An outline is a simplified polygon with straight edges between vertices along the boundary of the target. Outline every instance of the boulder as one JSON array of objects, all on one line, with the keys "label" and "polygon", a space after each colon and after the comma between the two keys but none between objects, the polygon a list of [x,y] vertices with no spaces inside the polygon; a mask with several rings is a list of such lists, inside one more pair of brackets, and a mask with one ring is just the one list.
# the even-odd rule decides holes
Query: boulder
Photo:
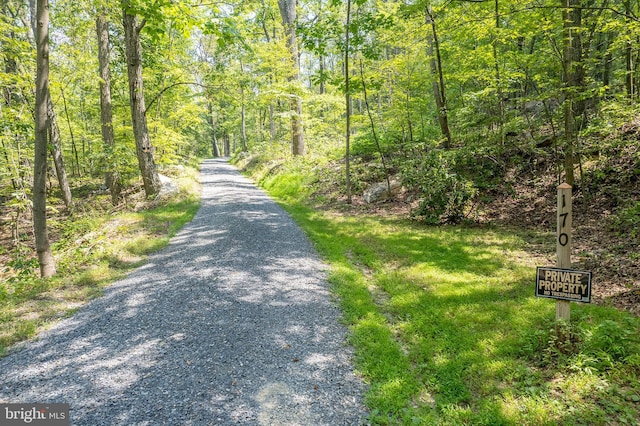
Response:
[{"label": "boulder", "polygon": [[162,186],[158,195],[161,196],[165,196],[173,194],[179,192],[179,188],[175,181],[169,177],[161,174],[159,176]]},{"label": "boulder", "polygon": [[382,182],[376,183],[372,185],[364,192],[363,197],[364,201],[369,204],[388,199],[395,193],[399,191],[402,185],[398,178],[391,178],[389,183],[390,185],[390,190],[386,180]]}]

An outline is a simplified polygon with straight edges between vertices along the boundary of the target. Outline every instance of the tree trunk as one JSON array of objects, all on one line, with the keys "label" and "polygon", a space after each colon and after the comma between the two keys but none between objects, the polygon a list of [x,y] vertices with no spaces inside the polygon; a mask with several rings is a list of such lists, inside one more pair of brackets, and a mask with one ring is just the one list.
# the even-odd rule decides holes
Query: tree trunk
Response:
[{"label": "tree trunk", "polygon": [[320,83],[319,88],[319,94],[322,95],[326,93],[325,72],[325,59],[324,55],[320,55],[319,60]]},{"label": "tree trunk", "polygon": [[[4,58],[4,70],[9,75],[13,75],[18,73],[18,65],[16,55],[7,51],[3,56]],[[14,93],[16,88],[14,83],[9,83],[3,88],[4,104],[10,106],[14,98]],[[2,2],[0,13],[6,17],[10,11],[6,2]],[[11,30],[6,34],[1,34],[11,40],[15,40],[16,36],[15,31]]]},{"label": "tree trunk", "polygon": [[142,60],[140,32],[145,24],[139,25],[137,17],[128,13],[129,0],[122,0],[123,18],[125,37],[129,87],[130,105],[133,130],[136,144],[136,152],[144,186],[145,194],[149,197],[156,195],[160,190],[161,184],[154,160],[153,152],[150,142],[146,116],[146,110],[144,97],[142,71]]},{"label": "tree trunk", "polygon": [[[275,118],[275,107],[272,99],[269,106],[269,113],[270,135],[270,142],[275,143],[277,135],[276,125]],[[263,15],[262,26],[267,42],[271,43],[271,38],[268,30],[266,24],[266,8]],[[273,85],[273,76],[269,75],[269,83]],[[274,26],[274,34],[275,32],[275,24]],[[275,39],[275,33],[274,36]]]},{"label": "tree trunk", "polygon": [[563,8],[563,79],[565,83],[564,123],[565,131],[564,164],[565,182],[573,186],[575,181],[574,169],[575,161],[575,148],[581,124],[581,119],[585,106],[584,100],[580,99],[584,86],[584,70],[582,62],[582,38],[581,34],[582,18],[581,0],[562,0]]},{"label": "tree trunk", "polygon": [[[246,115],[245,94],[243,84],[242,82],[240,86],[241,114],[241,135],[242,151],[244,152],[248,151],[246,129]],[[240,62],[241,76],[245,75],[244,74],[244,67],[242,62]]]},{"label": "tree trunk", "polygon": [[53,160],[59,185],[62,195],[63,201],[67,207],[70,207],[72,203],[72,197],[64,163],[63,158],[60,137],[60,132],[57,123],[57,119],[51,98],[50,93],[47,93],[47,100],[46,98],[47,108],[48,125],[49,147]]},{"label": "tree trunk", "polygon": [[[296,27],[297,14],[296,11],[297,0],[277,0],[281,14],[283,24],[287,38],[287,46],[289,50],[292,62],[292,72],[289,79],[292,82],[297,82],[300,78],[299,67],[300,69]],[[290,101],[291,121],[292,147],[292,153],[294,156],[299,155],[304,155],[305,151],[302,117],[302,101],[300,96],[292,93]]]},{"label": "tree trunk", "polygon": [[98,43],[99,72],[100,76],[100,96],[101,118],[101,129],[103,144],[103,149],[105,154],[106,160],[105,185],[110,189],[113,205],[117,204],[120,197],[121,188],[120,177],[116,165],[114,154],[115,142],[113,126],[113,121],[111,91],[110,56],[109,43],[108,22],[106,10],[99,11],[96,21],[96,31]]},{"label": "tree trunk", "polygon": [[[54,164],[57,178],[61,192],[63,201],[68,208],[72,203],[72,197],[63,159],[59,128],[57,122],[57,118],[49,90],[48,81],[48,62],[47,63],[47,90],[44,109],[46,109],[47,119],[47,130],[48,142],[46,146],[50,150]],[[38,35],[37,32],[40,28],[38,17],[40,3],[30,0],[29,3],[31,29],[35,38],[37,50]],[[48,1],[44,7],[47,9],[47,26],[48,24]],[[47,62],[48,60],[48,27],[47,30],[47,54]]]},{"label": "tree trunk", "polygon": [[[412,144],[414,139],[413,132],[414,134],[413,127],[414,127],[412,118],[411,97],[411,84],[412,70],[409,68],[407,71],[407,87],[405,100],[406,114],[407,119],[408,141]],[[367,102],[365,98],[365,107],[367,107]]]},{"label": "tree trunk", "polygon": [[246,130],[246,109],[244,101],[244,92],[242,89],[241,100],[242,98],[241,111],[241,135],[242,151],[246,152],[248,150]]},{"label": "tree trunk", "polygon": [[391,189],[390,180],[390,171],[385,160],[384,153],[381,147],[377,133],[375,129],[375,126],[368,99],[367,86],[364,74],[364,69],[362,59],[360,59],[360,73],[363,91],[363,95],[366,109],[368,117],[370,122],[372,134],[374,140],[381,159],[381,163],[385,172],[385,176],[387,185],[387,188],[389,192],[389,196],[393,197]]},{"label": "tree trunk", "polygon": [[225,157],[229,157],[231,154],[231,150],[229,134],[225,132],[224,137],[224,153]]},{"label": "tree trunk", "polygon": [[37,9],[36,0],[30,0],[28,1],[29,5],[29,12],[31,31],[35,39],[36,36],[37,28]]},{"label": "tree trunk", "polygon": [[[631,32],[629,29],[627,33],[628,39],[625,48],[625,84],[627,97],[630,99],[634,99],[636,92],[634,77],[633,54],[632,37]],[[626,21],[629,28],[631,25],[633,14],[630,0],[626,0],[624,3],[625,7]]]},{"label": "tree trunk", "polygon": [[208,115],[208,119],[211,130],[211,134],[212,152],[214,158],[219,158],[221,155],[220,150],[218,146],[216,131],[216,124],[213,110],[213,106],[209,101],[208,110],[209,114]]},{"label": "tree trunk", "polygon": [[48,33],[49,21],[49,0],[38,0],[36,11],[36,49],[37,53],[36,68],[36,88],[35,133],[34,176],[33,195],[33,217],[36,248],[40,269],[40,273],[43,278],[52,277],[57,272],[49,241],[47,225],[46,202],[47,155],[48,135],[48,116],[47,109],[49,66],[49,37]]},{"label": "tree trunk", "polygon": [[438,119],[442,134],[445,138],[445,149],[451,149],[452,145],[452,138],[448,122],[448,118],[446,94],[444,83],[444,78],[442,68],[442,63],[436,25],[431,8],[428,6],[426,14],[426,23],[431,26],[431,32],[427,31],[427,36],[428,54],[431,59],[430,63],[433,76],[433,88],[436,106],[438,113]]},{"label": "tree trunk", "polygon": [[345,46],[344,59],[345,81],[345,93],[346,115],[346,128],[345,137],[346,141],[345,154],[345,170],[347,201],[348,205],[352,203],[351,183],[350,158],[350,147],[351,125],[351,104],[350,81],[350,77],[349,62],[350,54],[349,50],[350,34],[351,4],[351,0],[347,0],[347,6],[345,32]]},{"label": "tree trunk", "polygon": [[[14,75],[18,73],[18,65],[16,56],[8,52],[4,54],[4,70],[7,75]],[[3,106],[10,108],[14,100],[16,89],[15,84],[9,83],[3,89]],[[21,180],[19,171],[16,168],[16,173],[11,178],[12,187],[14,191],[18,191],[18,188],[24,188],[18,181]],[[12,162],[9,156],[4,140],[1,140],[3,155],[8,167]],[[6,16],[9,12],[7,2],[2,2],[0,13]],[[13,40],[16,38],[16,33],[12,30],[5,35],[8,39]],[[2,113],[2,107],[0,107],[0,116]],[[26,192],[24,192],[25,200],[26,198]],[[18,157],[18,163],[21,161]]]},{"label": "tree trunk", "polygon": [[606,88],[606,92],[608,95],[611,91],[610,87],[611,85],[611,80],[613,56],[609,49],[614,40],[615,35],[612,31],[607,34],[607,40],[605,45],[603,49],[605,53],[604,58],[603,70],[602,79],[602,83]]},{"label": "tree trunk", "polygon": [[504,97],[502,87],[498,51],[500,20],[499,0],[495,0],[495,26],[496,34],[492,42],[492,47],[494,59],[495,82],[496,86],[496,91],[498,110],[498,123],[500,143],[503,146],[505,141],[504,128]]},{"label": "tree trunk", "polygon": [[272,143],[275,142],[277,135],[275,117],[275,107],[272,101],[269,106],[269,111],[270,133],[270,138]]}]

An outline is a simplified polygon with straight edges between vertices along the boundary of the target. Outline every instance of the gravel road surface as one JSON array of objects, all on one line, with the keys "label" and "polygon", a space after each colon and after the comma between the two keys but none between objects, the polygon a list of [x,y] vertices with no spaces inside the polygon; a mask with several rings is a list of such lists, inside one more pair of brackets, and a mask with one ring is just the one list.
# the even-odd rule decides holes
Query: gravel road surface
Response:
[{"label": "gravel road surface", "polygon": [[70,403],[72,425],[221,425],[242,424],[265,425],[361,425],[367,416],[362,401],[363,383],[352,371],[350,348],[345,344],[346,332],[339,322],[340,314],[329,294],[323,266],[303,233],[272,200],[223,160],[206,160],[202,168],[202,206],[195,218],[160,252],[151,256],[146,264],[106,290],[104,296],[94,300],[76,314],[0,360],[0,403]]}]

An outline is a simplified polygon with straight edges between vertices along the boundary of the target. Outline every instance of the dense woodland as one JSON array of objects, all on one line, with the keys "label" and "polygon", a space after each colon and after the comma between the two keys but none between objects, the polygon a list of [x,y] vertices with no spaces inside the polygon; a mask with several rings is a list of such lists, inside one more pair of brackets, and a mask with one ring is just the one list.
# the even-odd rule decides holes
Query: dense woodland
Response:
[{"label": "dense woodland", "polygon": [[328,179],[339,184],[336,198],[350,204],[371,182],[401,181],[413,216],[428,223],[455,223],[492,215],[491,202],[517,198],[517,182],[548,189],[563,181],[571,183],[583,206],[597,203],[607,225],[637,246],[640,217],[640,125],[638,100],[640,83],[640,0],[449,0],[445,1],[319,0],[255,0],[232,2],[148,0],[2,0],[0,8],[1,99],[0,106],[0,197],[5,258],[12,259],[3,272],[5,278],[21,271],[37,250],[41,275],[50,277],[56,271],[47,230],[47,216],[71,213],[89,194],[105,193],[114,207],[124,203],[134,191],[153,197],[161,190],[160,175],[167,167],[207,156],[227,156],[245,150],[269,159],[293,157],[326,167]]}]

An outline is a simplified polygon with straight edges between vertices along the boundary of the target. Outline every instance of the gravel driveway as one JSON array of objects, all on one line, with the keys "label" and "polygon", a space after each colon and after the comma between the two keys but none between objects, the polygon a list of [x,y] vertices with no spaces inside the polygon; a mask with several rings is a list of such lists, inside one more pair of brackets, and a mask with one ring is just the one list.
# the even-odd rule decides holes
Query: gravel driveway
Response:
[{"label": "gravel driveway", "polygon": [[202,169],[202,207],[194,219],[160,252],[150,257],[149,262],[106,290],[105,295],[0,361],[0,403],[70,403],[73,425],[219,425],[242,424],[271,425],[362,425],[366,415],[362,400],[364,385],[352,371],[350,348],[345,344],[346,332],[337,319],[341,316],[330,296],[322,265],[304,234],[274,202],[223,160],[205,160]]}]

